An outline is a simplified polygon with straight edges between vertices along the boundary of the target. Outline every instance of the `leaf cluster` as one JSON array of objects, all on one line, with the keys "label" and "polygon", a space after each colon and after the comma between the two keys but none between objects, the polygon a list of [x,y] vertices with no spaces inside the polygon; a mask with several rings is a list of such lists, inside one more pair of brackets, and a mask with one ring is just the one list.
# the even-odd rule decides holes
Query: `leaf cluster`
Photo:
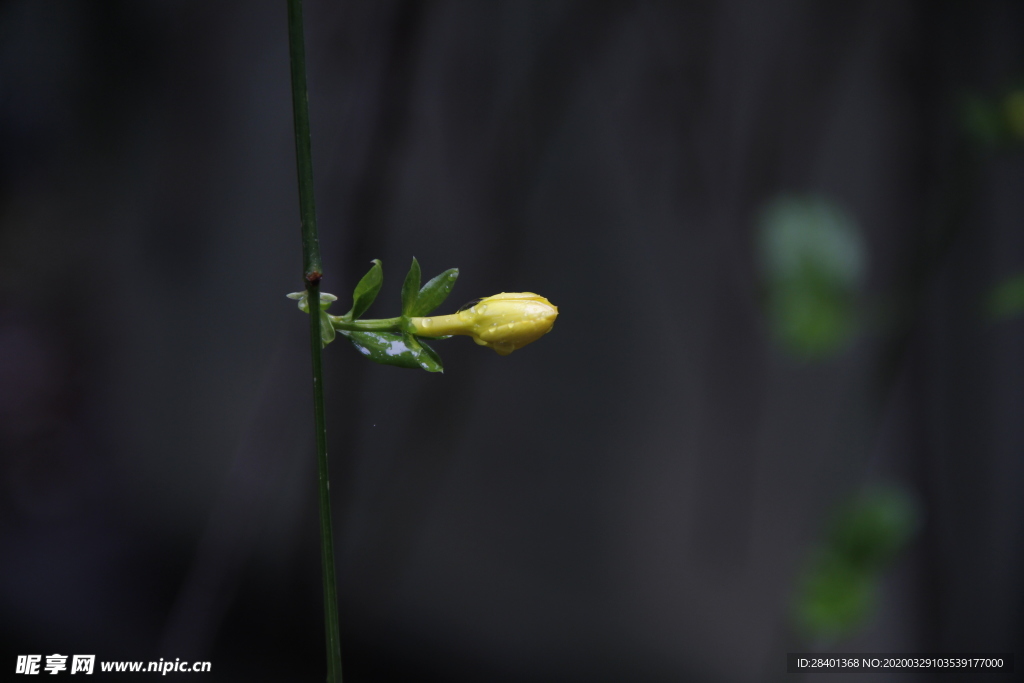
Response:
[{"label": "leaf cluster", "polygon": [[840,351],[858,330],[859,287],[865,270],[866,252],[858,226],[840,207],[820,197],[797,197],[779,197],[769,205],[761,216],[757,245],[766,287],[766,310],[776,339],[789,353],[811,359],[819,359]]},{"label": "leaf cluster", "polygon": [[[376,330],[337,330],[349,339],[360,353],[377,363],[407,368],[418,368],[431,372],[443,372],[443,364],[436,351],[411,331],[410,319],[427,315],[443,303],[455,285],[459,272],[456,268],[448,269],[430,280],[421,287],[421,268],[415,256],[405,278],[401,292],[401,316],[395,319],[394,329]],[[375,259],[372,266],[355,287],[352,308],[339,319],[352,324],[359,321],[375,300],[383,283],[382,261]],[[334,327],[328,324],[333,339]]]},{"label": "leaf cluster", "polygon": [[868,619],[874,610],[881,575],[913,537],[919,521],[919,513],[913,498],[900,487],[873,487],[842,508],[831,524],[825,542],[817,548],[812,562],[805,576],[795,604],[797,621],[806,634],[819,639],[835,639],[850,635]]}]

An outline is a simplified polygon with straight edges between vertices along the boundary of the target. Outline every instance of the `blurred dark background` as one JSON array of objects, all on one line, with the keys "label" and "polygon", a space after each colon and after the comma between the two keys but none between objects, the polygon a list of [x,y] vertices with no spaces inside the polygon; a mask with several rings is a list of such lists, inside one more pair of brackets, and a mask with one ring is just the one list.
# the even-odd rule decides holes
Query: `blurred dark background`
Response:
[{"label": "blurred dark background", "polygon": [[[346,681],[797,681],[784,673],[785,652],[1022,652],[1024,633],[1024,280],[1024,6],[1013,1],[409,2],[306,0],[312,130],[326,290],[346,298],[373,258],[383,259],[386,284],[370,314],[394,316],[403,272],[416,255],[428,277],[455,265],[463,274],[443,312],[497,291],[538,291],[561,308],[553,334],[505,359],[460,337],[434,345],[447,363],[444,376],[368,364],[341,339],[324,352]],[[8,681],[17,654],[96,654],[99,660],[209,659],[209,681],[320,681],[325,669],[306,317],[283,295],[302,287],[284,0],[280,2],[7,0],[0,5],[0,664]],[[897,673],[873,680],[931,681],[936,675]]]}]

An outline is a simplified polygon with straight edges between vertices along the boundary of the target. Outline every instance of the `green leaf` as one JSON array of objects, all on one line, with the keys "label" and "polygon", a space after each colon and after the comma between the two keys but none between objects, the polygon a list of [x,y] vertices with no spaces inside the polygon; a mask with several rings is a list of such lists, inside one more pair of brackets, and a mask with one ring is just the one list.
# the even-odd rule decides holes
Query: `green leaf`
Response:
[{"label": "green leaf", "polygon": [[844,560],[850,567],[865,571],[878,571],[887,566],[908,543],[918,526],[919,513],[914,498],[900,487],[876,485],[866,490],[844,508],[833,524],[828,544],[831,551]]},{"label": "green leaf", "polygon": [[1005,320],[1016,316],[1024,312],[1024,272],[1011,277],[1005,280],[992,289],[988,299],[988,314],[992,320]]},{"label": "green leaf", "polygon": [[[308,291],[290,293],[286,295],[287,298],[298,301],[298,307],[302,312],[309,313],[308,300]],[[321,310],[327,310],[337,298],[335,295],[321,291],[320,296],[320,306]]]},{"label": "green leaf", "polygon": [[374,259],[372,267],[363,277],[357,285],[353,294],[353,307],[347,317],[351,320],[359,319],[373,303],[381,288],[383,279],[382,268],[382,262],[378,259]]},{"label": "green leaf", "polygon": [[1004,115],[1008,132],[1018,141],[1024,140],[1024,91],[1020,90],[1015,90],[1007,95],[1003,102]]},{"label": "green leaf", "polygon": [[324,310],[320,310],[320,317],[321,321],[320,328],[321,339],[324,346],[330,343],[335,339],[336,333],[334,328],[331,322],[329,314]]},{"label": "green leaf", "polygon": [[409,317],[412,313],[416,306],[421,280],[421,273],[419,264],[414,256],[411,265],[404,282],[402,289],[402,316]]},{"label": "green leaf", "polygon": [[840,558],[826,553],[817,557],[804,578],[799,590],[795,606],[797,624],[805,635],[817,639],[833,640],[849,636],[863,625],[871,615],[876,604],[877,577],[851,567]]},{"label": "green leaf", "polygon": [[812,270],[800,279],[774,282],[770,292],[767,310],[770,316],[775,337],[792,353],[811,359],[823,358],[839,350],[856,333],[857,319],[856,299],[849,293],[827,285],[826,280]]},{"label": "green leaf", "polygon": [[418,317],[427,315],[443,303],[450,293],[456,281],[460,271],[456,268],[452,268],[431,279],[427,284],[423,286],[419,293],[416,305],[410,315]]},{"label": "green leaf", "polygon": [[320,309],[324,311],[328,310],[334,301],[337,301],[338,297],[332,294],[324,292],[321,292],[319,296],[320,296]]},{"label": "green leaf", "polygon": [[441,372],[443,368],[437,354],[428,346],[420,341],[413,335],[388,332],[365,332],[344,331],[340,333],[350,339],[359,352],[371,360],[380,364],[416,369],[422,369],[432,372]]},{"label": "green leaf", "polygon": [[885,572],[908,543],[919,525],[920,513],[912,495],[900,487],[892,485],[875,485],[866,489],[840,509],[829,530],[827,539],[814,552],[799,588],[794,605],[797,622],[806,635],[821,639],[836,639],[851,635],[865,624],[875,611],[877,587]]},{"label": "green leaf", "polygon": [[439,356],[431,347],[414,335],[407,334],[404,339],[407,345],[417,350],[416,359],[421,369],[430,372],[443,372],[443,365]]},{"label": "green leaf", "polygon": [[840,351],[856,333],[859,326],[860,289],[866,268],[866,252],[859,226],[837,206],[819,197],[782,197],[772,202],[762,214],[759,229],[759,255],[766,285],[767,311],[776,339],[792,353],[809,358],[821,358]]},{"label": "green leaf", "polygon": [[769,278],[775,280],[798,279],[805,276],[808,269],[816,269],[828,285],[843,288],[856,288],[861,284],[866,268],[866,252],[859,227],[851,217],[837,205],[819,196],[784,196],[772,201],[761,215],[759,248],[763,268]]},{"label": "green leaf", "polygon": [[381,364],[410,368],[419,368],[420,366],[416,359],[417,350],[410,348],[401,334],[389,332],[383,332],[341,331],[342,334],[350,339],[359,352],[371,360]]},{"label": "green leaf", "polygon": [[992,148],[1000,144],[1007,137],[1003,121],[996,105],[989,100],[972,94],[964,99],[960,106],[960,113],[961,125],[974,142],[984,147]]}]

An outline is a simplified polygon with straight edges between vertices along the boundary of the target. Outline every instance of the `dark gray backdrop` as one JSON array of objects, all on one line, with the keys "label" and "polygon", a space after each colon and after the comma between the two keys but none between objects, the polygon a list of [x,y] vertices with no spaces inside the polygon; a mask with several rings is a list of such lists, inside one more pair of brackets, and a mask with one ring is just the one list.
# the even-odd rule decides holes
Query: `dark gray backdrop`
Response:
[{"label": "dark gray backdrop", "polygon": [[[456,265],[463,273],[447,307],[501,291],[539,291],[562,310],[553,334],[506,359],[459,338],[436,344],[447,365],[443,376],[368,365],[342,340],[326,349],[329,424],[346,680],[531,681],[766,681],[779,679],[792,640],[787,621],[799,571],[835,505],[868,481],[898,481],[922,501],[923,529],[886,578],[876,618],[841,649],[865,651],[1007,651],[1022,646],[1023,321],[990,324],[978,311],[986,290],[1024,265],[1021,153],[1010,148],[965,161],[956,105],[966,92],[995,97],[1022,72],[1020,3],[741,1],[669,3],[525,2],[307,2],[306,10],[315,168],[327,290],[346,296],[373,257],[384,260],[385,288],[371,314],[393,315],[402,275],[414,254],[429,276]],[[318,680],[324,670],[306,320],[283,295],[301,287],[284,2],[7,0],[0,7],[0,666],[9,673],[16,654],[95,653],[101,659],[208,659],[214,668],[203,680]],[[771,339],[753,242],[758,214],[770,199],[785,193],[818,194],[846,209],[863,230],[870,269],[864,297],[890,314],[837,354],[815,361],[792,357]]]}]

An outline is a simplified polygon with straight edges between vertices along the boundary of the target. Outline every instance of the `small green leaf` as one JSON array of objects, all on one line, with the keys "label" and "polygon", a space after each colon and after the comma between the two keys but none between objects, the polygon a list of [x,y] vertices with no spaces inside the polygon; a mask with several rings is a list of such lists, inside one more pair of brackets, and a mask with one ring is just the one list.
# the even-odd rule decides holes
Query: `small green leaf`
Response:
[{"label": "small green leaf", "polygon": [[359,352],[371,360],[380,364],[416,369],[422,369],[432,372],[439,372],[443,370],[440,359],[432,349],[412,335],[387,332],[365,332],[343,331],[340,333],[350,339]]},{"label": "small green leaf", "polygon": [[1016,316],[1024,312],[1024,272],[1011,277],[1005,280],[992,289],[988,299],[988,313],[992,320],[1005,320]]},{"label": "small green leaf", "polygon": [[443,303],[450,293],[456,282],[459,272],[457,268],[451,268],[433,278],[424,285],[419,293],[416,305],[410,315],[418,317],[427,315]]},{"label": "small green leaf", "polygon": [[1003,103],[1004,115],[1008,132],[1018,141],[1024,140],[1024,91],[1016,90],[1007,95]]},{"label": "small green leaf", "polygon": [[781,196],[771,202],[762,213],[758,245],[763,269],[770,280],[787,280],[804,278],[808,270],[813,269],[826,285],[851,290],[861,285],[866,268],[866,251],[860,228],[850,215],[835,204],[820,197],[812,196]]},{"label": "small green leaf", "polygon": [[373,303],[381,288],[383,279],[382,268],[382,262],[378,259],[374,259],[372,267],[363,277],[357,285],[353,294],[353,308],[347,316],[349,320],[359,319]]},{"label": "small green leaf", "polygon": [[402,290],[402,316],[409,317],[415,309],[420,288],[421,278],[421,273],[419,264],[414,256],[411,265],[404,282]]},{"label": "small green leaf", "polygon": [[430,346],[423,342],[413,335],[408,334],[404,336],[404,340],[409,347],[415,350],[417,362],[422,369],[429,372],[443,372],[443,365],[439,356]]},{"label": "small green leaf", "polygon": [[419,368],[420,366],[416,359],[416,351],[407,345],[401,334],[389,332],[371,332],[344,331],[340,333],[349,338],[360,353],[375,362],[382,364],[410,368]]},{"label": "small green leaf", "polygon": [[332,294],[324,292],[320,292],[320,307],[322,311],[328,310],[334,301],[337,301],[338,297]]},{"label": "small green leaf", "polygon": [[900,487],[876,485],[866,490],[844,508],[834,522],[830,535],[828,545],[832,552],[843,559],[850,567],[868,572],[881,570],[889,564],[908,543],[918,526],[919,514],[914,498]]},{"label": "small green leaf", "polygon": [[1003,142],[1007,135],[1003,121],[996,105],[989,100],[972,94],[964,99],[960,106],[960,113],[961,125],[974,142],[984,147],[992,148]]},{"label": "small green leaf", "polygon": [[797,280],[775,282],[770,292],[767,308],[777,339],[785,345],[789,351],[810,359],[824,358],[840,348],[855,334],[857,321],[856,300],[852,295],[827,285],[826,280],[813,270],[809,270],[806,275]]},{"label": "small green leaf", "polygon": [[841,350],[855,335],[859,326],[860,290],[866,268],[866,251],[860,229],[850,216],[837,206],[819,197],[781,197],[772,202],[762,214],[759,232],[759,254],[766,287],[767,311],[776,339],[793,354],[813,359],[823,358]]},{"label": "small green leaf", "polygon": [[[286,295],[287,298],[298,301],[298,308],[305,313],[309,313],[308,300],[308,294],[306,291],[290,293]],[[320,306],[321,310],[327,310],[337,298],[335,295],[321,291],[320,296]]]},{"label": "small green leaf", "polygon": [[836,640],[850,635],[861,627],[871,615],[876,604],[877,579],[874,575],[856,570],[839,558],[826,553],[817,557],[803,580],[795,606],[797,624],[804,635],[815,639]]},{"label": "small green leaf", "polygon": [[336,333],[334,328],[331,322],[329,314],[325,311],[321,309],[320,314],[321,323],[320,328],[321,339],[324,346],[330,343],[335,339]]},{"label": "small green leaf", "polygon": [[793,605],[797,622],[806,635],[820,639],[832,640],[849,636],[861,628],[872,615],[876,607],[875,593],[884,573],[909,542],[919,524],[920,515],[917,504],[911,494],[898,486],[875,485],[866,489],[839,510],[826,539],[813,553]]}]

